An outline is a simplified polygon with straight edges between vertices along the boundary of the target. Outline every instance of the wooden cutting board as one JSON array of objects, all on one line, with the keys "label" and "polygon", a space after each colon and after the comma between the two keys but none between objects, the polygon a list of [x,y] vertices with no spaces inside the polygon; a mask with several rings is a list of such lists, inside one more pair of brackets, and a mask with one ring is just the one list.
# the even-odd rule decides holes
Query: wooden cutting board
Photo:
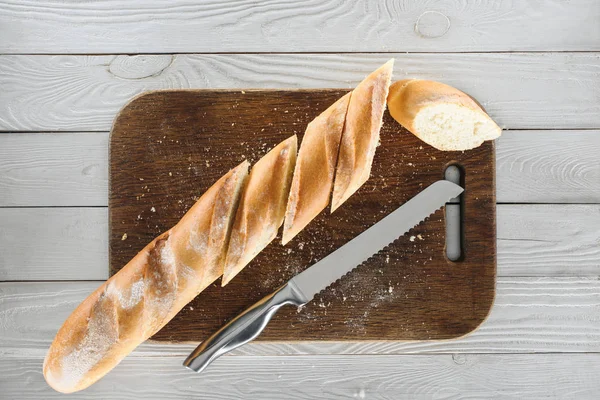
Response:
[{"label": "wooden cutting board", "polygon": [[[174,342],[203,340],[227,321],[298,273],[345,243],[401,205],[428,185],[442,178],[447,165],[458,164],[464,169],[463,222],[463,258],[455,263],[445,257],[445,230],[444,211],[440,211],[317,297],[300,312],[294,307],[282,308],[258,340],[271,341],[322,340],[413,340],[454,338],[472,331],[486,318],[494,297],[496,262],[495,183],[494,144],[489,142],[474,150],[463,152],[443,152],[435,150],[407,132],[386,113],[370,180],[335,213],[324,212],[287,246],[281,246],[279,237],[224,289],[218,280],[186,307],[152,339]],[[245,159],[254,162],[280,141],[294,134],[301,140],[306,124],[348,90],[174,90],[150,92],[134,99],[117,115],[112,131],[110,146],[110,273],[114,274],[151,240],[174,225],[202,193],[227,171]]]}]

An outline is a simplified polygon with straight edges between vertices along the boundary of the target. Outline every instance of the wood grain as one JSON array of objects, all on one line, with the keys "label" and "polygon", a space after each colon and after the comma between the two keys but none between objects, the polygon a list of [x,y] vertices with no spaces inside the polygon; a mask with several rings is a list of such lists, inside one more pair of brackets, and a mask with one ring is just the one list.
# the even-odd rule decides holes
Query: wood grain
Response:
[{"label": "wood grain", "polygon": [[365,0],[339,2],[331,0],[277,1],[217,1],[192,2],[185,0],[119,1],[70,2],[2,0],[0,4],[0,53],[96,53],[223,52],[338,52],[393,51],[441,52],[448,51],[534,51],[600,50],[600,33],[597,27],[600,11],[594,0],[552,1],[541,3],[534,1],[500,2],[490,1],[467,1],[423,2],[412,0],[369,2]]},{"label": "wood grain", "polygon": [[[0,210],[0,280],[81,280],[108,279],[107,239],[108,235],[107,209],[94,208],[45,208],[39,209],[12,208]],[[600,205],[497,205],[498,228],[498,276],[597,276],[599,267],[598,246],[600,235],[597,228],[600,224]],[[90,249],[83,253],[80,249]]]},{"label": "wood grain", "polygon": [[[577,269],[579,274],[597,275],[600,270],[600,232],[597,228],[600,223],[600,204],[596,205],[580,206],[567,208],[556,205],[535,206],[529,205],[518,208],[505,207],[498,224],[499,264],[503,265],[503,274],[514,276],[531,276],[570,275],[570,265]],[[560,211],[569,209],[568,215],[559,215]],[[589,228],[582,228],[582,223],[590,223]],[[545,233],[541,235],[533,234],[533,230]]]},{"label": "wood grain", "polygon": [[[236,350],[231,354],[242,355],[344,354],[410,354],[479,353],[585,352],[600,353],[600,281],[595,277],[585,278],[498,278],[497,297],[489,317],[478,330],[465,337],[454,340],[441,341],[317,342],[253,342]],[[79,303],[101,283],[98,282],[33,282],[29,283],[0,283],[0,316],[3,322],[0,326],[0,350],[4,358],[41,357],[45,354],[58,328]],[[132,355],[185,357],[204,337],[198,335],[194,343],[178,345],[151,343],[142,344]],[[202,310],[188,310],[189,313],[201,314]],[[295,317],[299,319],[303,317],[299,314]]]},{"label": "wood grain", "polygon": [[[381,131],[381,138],[369,180],[335,214],[322,213],[284,248],[277,239],[266,248],[224,288],[212,284],[190,303],[193,308],[203,311],[204,315],[181,313],[152,338],[172,342],[187,341],[199,334],[210,335],[225,322],[279,287],[295,275],[349,241],[437,180],[442,179],[448,164],[458,164],[467,171],[465,177],[464,258],[452,263],[444,254],[444,212],[438,211],[426,221],[370,259],[343,282],[333,283],[327,293],[318,295],[306,307],[299,322],[295,310],[284,310],[256,340],[360,340],[445,339],[462,335],[476,328],[486,316],[493,300],[496,267],[494,146],[490,141],[476,149],[464,152],[444,152],[423,146],[420,140],[405,130],[386,113]],[[295,133],[301,143],[304,127],[348,91],[341,90],[268,90],[224,91],[206,90],[184,91],[154,91],[134,99],[119,114],[110,133],[109,258],[111,275],[116,273],[145,245],[176,224],[198,196],[245,157],[254,163],[270,149]]]},{"label": "wood grain", "polygon": [[0,105],[0,131],[108,131],[118,110],[134,96],[147,90],[177,88],[352,88],[368,73],[391,57],[396,57],[395,80],[410,77],[439,80],[465,91],[478,99],[501,126],[511,129],[571,129],[600,127],[600,53],[414,54],[396,53],[376,54],[250,54],[97,56],[0,56]]},{"label": "wood grain", "polygon": [[[566,355],[562,354],[475,355],[462,355],[344,356],[278,357],[227,357],[220,359],[199,376],[183,368],[180,357],[131,357],[126,359],[108,375],[95,385],[75,395],[77,399],[180,399],[184,398],[223,399],[318,399],[495,399],[569,399],[594,400],[600,388],[597,372],[600,367],[600,358],[593,354]],[[41,359],[22,358],[17,360],[0,360],[0,385],[6,398],[33,399],[52,399],[65,397],[46,386],[41,373]]]},{"label": "wood grain", "polygon": [[525,132],[505,131],[497,144],[497,202],[570,203],[600,203],[600,134],[599,130],[575,131],[558,131],[529,131]]},{"label": "wood grain", "polygon": [[[108,132],[88,133],[70,133],[7,133],[0,135],[0,189],[0,206],[108,206]],[[504,131],[503,135],[496,143],[497,165],[497,202],[504,203],[600,203],[600,162],[597,156],[600,152],[600,130],[541,130],[537,131]],[[44,196],[39,195],[39,188],[44,188]]]},{"label": "wood grain", "polygon": [[20,134],[0,134],[0,206],[106,206],[108,194],[108,134],[84,133],[20,133]]},{"label": "wood grain", "polygon": [[106,268],[108,264],[108,214],[106,208],[24,208],[20,209],[0,208],[0,280],[49,280],[66,279],[70,280],[91,279],[106,279],[107,275]]}]

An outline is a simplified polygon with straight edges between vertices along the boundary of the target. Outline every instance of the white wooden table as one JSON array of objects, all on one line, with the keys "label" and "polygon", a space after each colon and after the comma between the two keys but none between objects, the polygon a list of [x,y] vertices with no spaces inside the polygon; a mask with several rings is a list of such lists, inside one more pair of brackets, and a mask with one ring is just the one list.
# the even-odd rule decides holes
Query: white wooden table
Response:
[{"label": "white wooden table", "polygon": [[107,153],[110,124],[119,108],[137,93],[156,88],[230,88],[351,87],[371,70],[392,56],[396,58],[395,79],[417,77],[441,80],[471,93],[506,130],[497,144],[498,281],[496,302],[487,321],[473,335],[450,342],[251,344],[220,360],[199,376],[181,368],[182,359],[194,345],[143,345],[103,380],[71,398],[135,398],[154,399],[191,398],[305,399],[361,398],[372,399],[539,398],[600,399],[600,2],[595,0],[545,1],[288,0],[167,0],[137,1],[128,0],[66,1],[0,0],[0,153],[0,305],[0,399],[60,398],[43,382],[41,361],[58,327],[77,304],[107,277]]}]

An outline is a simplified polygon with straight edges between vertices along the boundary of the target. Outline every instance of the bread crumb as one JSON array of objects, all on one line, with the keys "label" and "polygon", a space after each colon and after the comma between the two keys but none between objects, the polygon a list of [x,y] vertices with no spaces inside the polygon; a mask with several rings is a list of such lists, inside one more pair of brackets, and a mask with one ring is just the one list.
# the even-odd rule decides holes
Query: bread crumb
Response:
[{"label": "bread crumb", "polygon": [[241,94],[245,94],[247,93],[243,90],[242,89]]},{"label": "bread crumb", "polygon": [[287,250],[287,254],[291,254],[292,250],[293,249],[289,248]]},{"label": "bread crumb", "polygon": [[143,178],[139,178],[140,181],[144,181],[144,179]]},{"label": "bread crumb", "polygon": [[206,166],[206,167],[210,167],[210,165],[209,161],[207,161],[205,162]]},{"label": "bread crumb", "polygon": [[138,221],[139,220],[143,219],[141,217],[141,215],[140,213],[137,217]]},{"label": "bread crumb", "polygon": [[414,242],[416,237],[414,236],[410,236],[409,240],[411,241],[409,242]]},{"label": "bread crumb", "polygon": [[167,173],[170,175],[168,176],[172,176],[172,172]]},{"label": "bread crumb", "polygon": [[232,123],[231,126],[235,126],[235,123]]},{"label": "bread crumb", "polygon": [[423,240],[424,240],[424,239],[421,234],[418,234],[417,237],[418,239]]},{"label": "bread crumb", "polygon": [[390,285],[388,289],[388,293],[390,293],[390,295],[393,291],[393,287]]},{"label": "bread crumb", "polygon": [[386,255],[386,263],[389,263],[390,259],[390,256],[388,255]]},{"label": "bread crumb", "polygon": [[151,207],[150,211],[152,212],[156,212],[156,211],[155,207]]},{"label": "bread crumb", "polygon": [[190,311],[193,311],[195,309],[191,306],[189,307]]},{"label": "bread crumb", "polygon": [[124,233],[121,239],[123,241],[127,239],[127,233]]}]

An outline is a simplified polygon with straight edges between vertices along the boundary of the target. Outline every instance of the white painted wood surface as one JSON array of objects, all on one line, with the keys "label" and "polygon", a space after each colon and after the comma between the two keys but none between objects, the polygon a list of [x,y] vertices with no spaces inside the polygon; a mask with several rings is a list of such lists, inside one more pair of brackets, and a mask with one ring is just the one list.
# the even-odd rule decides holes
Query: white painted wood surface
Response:
[{"label": "white painted wood surface", "polygon": [[595,0],[504,1],[328,0],[241,0],[60,1],[0,0],[0,282],[0,326],[0,398],[39,399],[62,397],[46,386],[41,375],[41,360],[55,332],[72,309],[100,283],[107,275],[107,168],[108,130],[117,111],[131,98],[144,90],[176,88],[286,88],[351,87],[366,73],[390,57],[396,57],[396,79],[415,77],[439,80],[461,88],[479,99],[498,122],[509,129],[497,143],[497,194],[498,206],[498,278],[496,302],[487,321],[472,335],[453,341],[332,343],[253,343],[220,360],[200,377],[179,366],[193,345],[144,344],[100,383],[70,398],[164,398],[232,398],[501,399],[597,399],[599,393],[600,347],[600,109],[600,3]]},{"label": "white painted wood surface", "polygon": [[[128,357],[105,379],[88,389],[67,398],[88,399],[290,399],[413,399],[417,400],[446,399],[595,399],[600,390],[597,372],[600,367],[600,356],[593,354],[520,354],[516,355],[459,354],[453,355],[320,356],[282,357],[226,357],[219,360],[200,376],[184,369],[178,357]],[[48,390],[40,371],[41,360],[24,358],[0,360],[0,385],[6,398],[31,399],[53,399],[67,397]]]},{"label": "white painted wood surface", "polygon": [[108,279],[108,208],[0,208],[0,280],[79,280]]},{"label": "white painted wood surface", "polygon": [[109,133],[26,133],[12,134],[0,134],[0,207],[37,206],[108,206],[108,165]]},{"label": "white painted wood surface", "polygon": [[[28,281],[33,280],[87,280],[106,279],[108,275],[108,231],[107,208],[66,208],[0,208],[0,280]],[[600,269],[600,217],[600,205],[497,205],[498,276],[597,276]]]},{"label": "white painted wood surface", "polygon": [[[87,133],[72,133],[7,133],[0,135],[0,207],[39,206],[108,206],[108,154],[109,132]],[[505,131],[497,143],[497,202],[502,203],[600,203],[600,130],[541,130],[537,131]],[[41,189],[45,195],[40,196]]]},{"label": "white painted wood surface", "polygon": [[505,131],[496,144],[496,171],[497,201],[511,203],[600,203],[600,130],[566,131],[561,130],[547,131],[533,131]]},{"label": "white painted wood surface", "polygon": [[267,1],[207,0],[202,2],[186,0],[154,0],[148,1],[104,0],[89,2],[74,2],[1,0],[0,5],[0,53],[93,53],[238,52],[343,52],[388,51],[435,52],[458,51],[523,51],[600,50],[600,30],[597,23],[600,16],[600,9],[595,0],[549,1],[492,1],[458,0],[439,2],[412,0],[353,1],[289,0]]},{"label": "white painted wood surface", "polygon": [[400,79],[409,77],[439,80],[462,89],[479,100],[500,125],[510,129],[572,129],[600,127],[600,53],[511,53],[433,54],[378,53],[370,54],[222,54],[131,56],[0,56],[0,105],[0,131],[108,131],[118,110],[135,95],[146,90],[177,88],[290,88],[351,87],[361,80],[366,74],[391,57],[396,57],[394,77]]},{"label": "white painted wood surface", "polygon": [[[497,297],[489,317],[478,330],[463,338],[445,341],[393,342],[356,342],[324,343],[320,342],[270,343],[253,342],[236,350],[234,354],[243,355],[344,354],[397,354],[454,353],[589,352],[600,353],[600,282],[595,277],[585,278],[498,278]],[[21,356],[42,357],[59,327],[75,307],[102,282],[28,282],[24,283],[0,283],[0,312],[3,322],[0,326],[0,350],[5,357],[17,358]],[[175,346],[160,344],[146,344],[139,349],[138,353],[148,355],[177,355],[182,358],[194,348],[193,344]]]}]

